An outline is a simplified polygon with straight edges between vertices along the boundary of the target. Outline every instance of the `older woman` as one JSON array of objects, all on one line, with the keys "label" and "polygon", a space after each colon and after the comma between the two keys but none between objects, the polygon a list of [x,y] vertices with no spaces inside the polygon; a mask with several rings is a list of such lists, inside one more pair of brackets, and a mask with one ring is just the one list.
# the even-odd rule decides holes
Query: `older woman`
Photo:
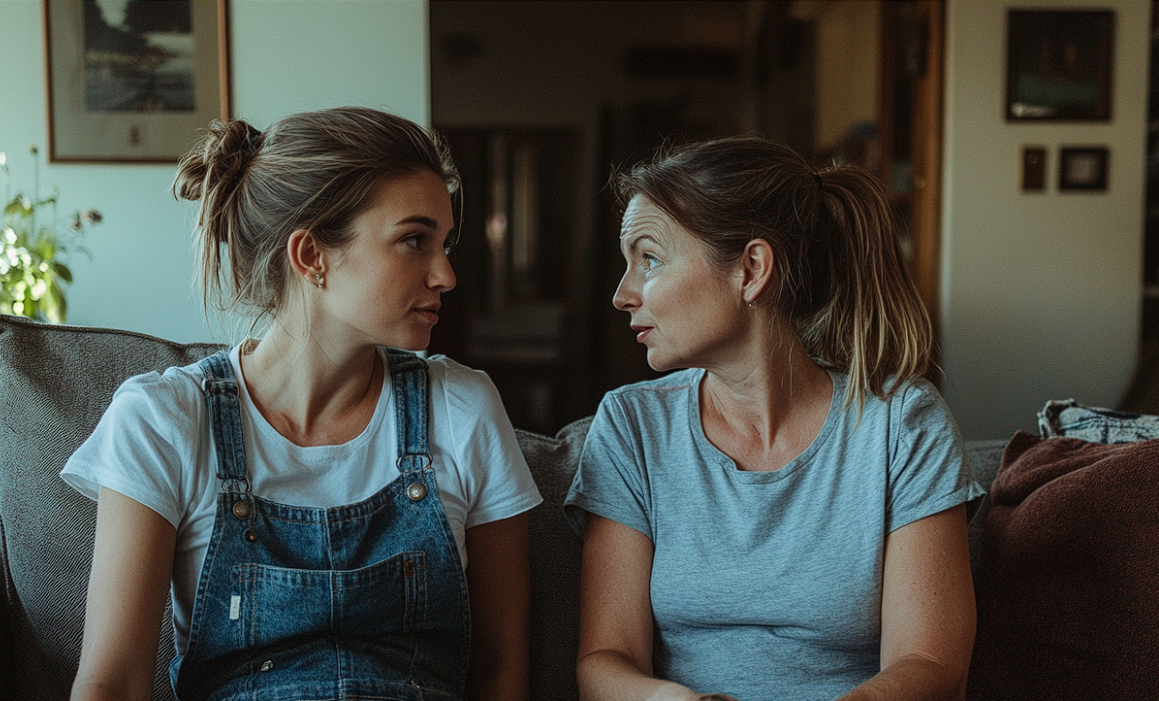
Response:
[{"label": "older woman", "polygon": [[930,324],[900,255],[891,208],[882,187],[864,170],[843,165],[817,172],[791,150],[751,136],[688,145],[620,176],[624,211],[620,246],[628,264],[613,304],[631,315],[630,324],[652,367],[669,375],[609,392],[592,425],[568,503],[570,516],[585,524],[579,681],[583,699],[956,699],[963,695],[974,635],[974,605],[966,537],[966,503],[982,494],[964,464],[960,435],[937,390],[924,379],[932,343]]}]

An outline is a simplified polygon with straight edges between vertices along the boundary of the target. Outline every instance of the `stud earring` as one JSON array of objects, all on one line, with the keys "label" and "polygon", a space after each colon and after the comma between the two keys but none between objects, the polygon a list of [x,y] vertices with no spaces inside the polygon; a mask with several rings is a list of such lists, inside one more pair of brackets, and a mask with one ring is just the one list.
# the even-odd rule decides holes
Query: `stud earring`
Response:
[{"label": "stud earring", "polygon": [[313,275],[316,285],[320,290],[323,286],[323,282],[324,278],[322,274],[318,273]]}]

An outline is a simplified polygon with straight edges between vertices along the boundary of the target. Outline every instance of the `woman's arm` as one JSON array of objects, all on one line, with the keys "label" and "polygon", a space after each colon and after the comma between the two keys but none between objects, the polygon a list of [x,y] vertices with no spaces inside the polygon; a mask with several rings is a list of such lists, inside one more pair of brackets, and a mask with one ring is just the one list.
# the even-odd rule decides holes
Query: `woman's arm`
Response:
[{"label": "woman's arm", "polygon": [[174,527],[155,511],[120,493],[102,487],[99,496],[93,563],[88,589],[83,640],[78,673],[72,688],[71,701],[148,701],[152,696],[154,673],[164,611],[172,573],[176,536]]},{"label": "woman's arm", "polygon": [[475,701],[527,701],[529,694],[529,667],[530,573],[528,558],[528,514],[523,514],[466,529],[467,573],[471,614],[471,661],[468,679],[468,697]]},{"label": "woman's arm", "polygon": [[702,696],[678,684],[656,679],[652,675],[653,620],[650,597],[650,581],[654,550],[652,540],[635,529],[589,513],[586,518],[581,585],[580,637],[577,670],[580,698],[584,701],[694,701]]},{"label": "woman's arm", "polygon": [[965,505],[960,505],[899,528],[887,537],[885,551],[882,611],[881,672],[843,697],[843,701],[870,701],[881,699],[896,701],[950,701],[964,698],[975,633],[976,613],[968,550]]}]

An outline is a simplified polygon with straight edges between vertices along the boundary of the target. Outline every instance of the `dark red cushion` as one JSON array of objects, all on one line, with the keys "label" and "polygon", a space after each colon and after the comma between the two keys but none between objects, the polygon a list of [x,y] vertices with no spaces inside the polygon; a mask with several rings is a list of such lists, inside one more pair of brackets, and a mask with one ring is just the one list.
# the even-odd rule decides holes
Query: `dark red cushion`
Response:
[{"label": "dark red cushion", "polygon": [[1005,448],[1001,469],[992,486],[980,567],[977,572],[978,629],[967,698],[979,700],[1082,699],[1159,699],[1159,440],[1104,446],[1070,438],[1041,439],[1020,430]]}]

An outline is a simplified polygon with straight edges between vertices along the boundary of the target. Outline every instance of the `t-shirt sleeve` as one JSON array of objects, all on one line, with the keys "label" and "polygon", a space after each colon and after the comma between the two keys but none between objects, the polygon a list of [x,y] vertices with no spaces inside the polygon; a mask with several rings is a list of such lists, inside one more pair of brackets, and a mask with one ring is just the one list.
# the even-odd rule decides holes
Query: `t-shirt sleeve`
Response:
[{"label": "t-shirt sleeve", "polygon": [[895,428],[890,459],[890,487],[887,508],[887,524],[890,532],[915,521],[982,496],[984,492],[966,463],[962,437],[948,408],[937,390],[927,382],[921,381],[905,388],[894,402],[892,424]]},{"label": "t-shirt sleeve", "polygon": [[118,492],[154,510],[177,529],[183,519],[181,478],[185,459],[196,459],[196,406],[190,411],[189,398],[179,398],[172,383],[156,372],[130,378],[117,390],[94,431],[69,459],[61,472],[61,479],[82,494],[96,501],[102,487]]},{"label": "t-shirt sleeve", "polygon": [[608,394],[602,401],[587,435],[582,451],[577,472],[565,501],[565,513],[576,531],[582,533],[587,513],[598,515],[639,531],[654,541],[650,515],[647,478],[642,437],[615,394]]},{"label": "t-shirt sleeve", "polygon": [[520,514],[538,505],[542,500],[529,469],[497,389],[485,373],[447,359],[444,387],[447,411],[446,421],[451,428],[456,461],[461,467],[460,478],[467,503],[466,528],[500,520]]}]

